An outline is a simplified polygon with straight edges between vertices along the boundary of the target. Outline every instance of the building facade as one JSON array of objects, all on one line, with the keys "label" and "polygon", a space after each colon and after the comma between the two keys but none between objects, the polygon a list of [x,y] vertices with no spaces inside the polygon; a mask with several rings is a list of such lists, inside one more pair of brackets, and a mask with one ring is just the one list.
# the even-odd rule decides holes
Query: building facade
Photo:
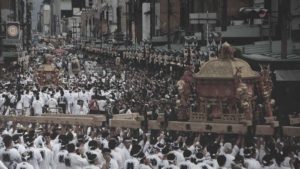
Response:
[{"label": "building facade", "polygon": [[24,1],[26,0],[9,0],[7,1],[0,1],[0,33],[1,31],[0,38],[0,62],[7,62],[16,61],[21,54],[23,50],[28,49],[31,45],[31,26],[32,20],[31,22],[32,1],[30,0]]}]

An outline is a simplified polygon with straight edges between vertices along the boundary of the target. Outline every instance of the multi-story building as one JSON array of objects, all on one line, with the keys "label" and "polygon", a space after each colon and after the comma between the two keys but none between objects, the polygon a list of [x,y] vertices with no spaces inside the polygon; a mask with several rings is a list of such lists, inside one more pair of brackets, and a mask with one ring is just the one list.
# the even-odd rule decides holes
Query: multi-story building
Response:
[{"label": "multi-story building", "polygon": [[81,27],[81,37],[84,39],[98,38],[99,39],[106,37],[106,39],[110,39],[114,37],[118,33],[126,34],[128,26],[128,15],[126,10],[128,10],[128,0],[99,0],[95,1],[89,1],[86,3],[86,7],[83,11],[81,17],[82,22]]},{"label": "multi-story building", "polygon": [[[46,35],[63,35],[61,34],[72,36],[70,37],[76,38],[80,36],[80,22],[81,24],[80,18],[81,12],[85,7],[85,1],[69,0],[46,0],[48,1],[44,1],[44,3],[41,8],[39,14],[39,23],[42,23],[44,18],[45,18],[44,14],[48,16],[49,11],[50,13],[50,19],[49,32],[46,31]],[[45,6],[46,5],[47,6],[47,10],[45,11],[44,5]],[[45,33],[45,29],[41,32]],[[42,27],[46,26],[43,24],[40,25],[44,25],[40,27]]]},{"label": "multi-story building", "polygon": [[41,11],[42,13],[41,17],[42,16],[40,19],[41,19],[42,31],[43,35],[49,36],[50,34],[51,36],[51,9],[50,5],[46,4],[44,5],[43,6]]},{"label": "multi-story building", "polygon": [[[197,35],[202,41],[204,45],[207,41],[208,33],[216,31],[222,33],[222,38],[234,44],[251,43],[263,39],[267,40],[270,36],[274,39],[280,39],[280,19],[277,11],[280,11],[280,5],[278,5],[278,0],[213,0],[140,0],[87,0],[83,1],[69,0],[52,0],[53,4],[52,17],[52,29],[55,34],[65,32],[70,32],[83,39],[114,39],[114,37],[122,37],[133,42],[139,42],[145,40],[151,40],[154,42],[158,39],[162,39],[165,43],[169,34],[171,43],[182,43],[183,36],[190,35]],[[291,9],[290,8],[291,18],[290,23],[292,39],[297,39],[296,33],[299,32],[299,15],[297,6],[298,0],[289,0]],[[259,12],[254,12],[258,9],[267,9],[267,13],[271,13],[272,16],[269,22],[268,14],[264,15]],[[253,10],[249,13],[245,14],[242,9]]]},{"label": "multi-story building", "polygon": [[43,0],[34,0],[32,3],[32,15],[31,19],[32,23],[32,31],[34,32],[38,32],[38,23],[40,16],[39,14],[41,6],[42,6]]},{"label": "multi-story building", "polygon": [[0,1],[0,33],[1,31],[0,38],[0,62],[6,62],[16,61],[19,55],[21,55],[22,49],[30,46],[31,34],[31,12],[32,0],[25,1],[21,0],[9,0],[7,1]]},{"label": "multi-story building", "polygon": [[[149,40],[153,37],[162,35],[166,35],[167,29],[167,25],[165,20],[161,20],[161,16],[166,19],[168,10],[167,4],[160,5],[164,2],[157,1],[127,0],[97,0],[90,3],[92,6],[87,7],[83,12],[81,16],[82,21],[81,30],[81,36],[85,38],[94,37],[102,38],[107,39],[119,39],[120,35],[124,40],[128,40],[132,42],[139,42],[143,40]],[[179,23],[175,21],[180,18],[179,13],[180,6],[179,4],[180,0],[173,0],[169,3],[174,6],[172,8],[173,11],[169,18],[175,22],[171,22],[171,31],[178,30]],[[160,26],[160,25],[162,25],[162,31]]]}]

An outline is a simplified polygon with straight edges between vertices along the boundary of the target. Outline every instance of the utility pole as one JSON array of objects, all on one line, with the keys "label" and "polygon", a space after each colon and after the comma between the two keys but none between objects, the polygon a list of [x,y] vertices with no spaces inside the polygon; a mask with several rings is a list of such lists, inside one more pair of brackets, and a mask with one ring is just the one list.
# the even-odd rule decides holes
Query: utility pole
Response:
[{"label": "utility pole", "polygon": [[167,39],[168,43],[167,41],[168,45],[168,49],[171,49],[170,38],[170,24],[171,20],[170,22],[171,9],[171,5],[170,0],[167,1],[168,3],[167,7],[168,5],[167,19]]},{"label": "utility pole", "polygon": [[290,11],[289,9],[290,7],[290,0],[279,0],[280,13],[281,37],[281,59],[287,59],[287,50],[289,30]]},{"label": "utility pole", "polygon": [[[89,26],[90,24],[89,28],[90,28],[89,32],[90,40],[92,38],[92,34],[93,30],[92,29],[93,23],[93,19],[91,17],[89,20]],[[92,17],[93,17],[93,16],[92,15]]]},{"label": "utility pole", "polygon": [[152,42],[152,38],[155,34],[155,0],[151,0],[153,1],[150,1],[150,39]]},{"label": "utility pole", "polygon": [[272,28],[272,0],[268,0],[269,6],[268,10],[269,12],[268,18],[269,28],[269,38],[268,36],[269,40],[269,47],[270,55],[272,55],[272,33],[273,35],[272,31],[273,33]]},{"label": "utility pole", "polygon": [[221,2],[222,6],[221,9],[222,7],[221,12],[221,19],[222,17],[221,22],[221,27],[222,31],[226,31],[227,29],[227,12],[228,4],[228,0],[222,0]]},{"label": "utility pole", "polygon": [[106,7],[107,7],[106,15],[107,19],[107,35],[109,38],[109,31],[110,33],[109,28],[109,8],[108,3]]},{"label": "utility pole", "polygon": [[50,13],[51,17],[50,22],[50,33],[51,35],[55,35],[56,32],[54,32],[55,28],[55,16],[53,15],[54,11],[53,12],[54,4],[54,0],[51,0],[50,3]]},{"label": "utility pole", "polygon": [[126,9],[125,7],[126,15],[126,19],[125,34],[125,46],[127,50],[128,37],[129,33],[128,34],[129,30],[129,22],[130,24],[129,19],[129,14],[130,16],[129,11],[129,2],[130,1],[126,2],[126,7],[125,5]]},{"label": "utility pole", "polygon": [[129,0],[128,9],[128,32],[129,30],[128,35],[129,39],[128,40],[132,41],[132,22],[134,17],[131,17],[134,15],[133,10],[134,9],[133,6],[134,4],[132,0]]},{"label": "utility pole", "polygon": [[186,7],[185,8],[186,10],[184,16],[186,17],[184,18],[185,22],[184,20],[185,25],[185,29],[186,35],[190,33],[191,29],[190,31],[190,22],[189,15],[191,10],[190,5],[190,0],[183,0],[185,4]]},{"label": "utility pole", "polygon": [[2,32],[3,34],[2,30],[3,32],[2,27],[2,17],[1,12],[2,14],[2,1],[0,1],[0,61],[2,57],[2,51],[3,51],[2,47],[3,49],[2,45],[3,47],[2,42]]},{"label": "utility pole", "polygon": [[31,25],[32,23],[31,18],[32,2],[33,1],[27,0],[26,3],[26,23],[27,29],[25,30],[27,30],[26,34],[27,34],[26,38],[27,36],[26,43],[27,51],[29,51],[31,44],[30,46],[31,42]]},{"label": "utility pole", "polygon": [[25,48],[25,30],[24,32],[25,28],[24,17],[25,8],[25,4],[23,0],[21,0],[21,8],[22,6],[21,11],[20,22],[20,26],[22,30],[22,45],[24,51]]},{"label": "utility pole", "polygon": [[103,32],[102,28],[103,20],[103,14],[102,16],[103,12],[102,10],[100,13],[100,26],[99,24],[100,28],[100,33],[101,43],[101,47],[102,49],[103,37]]}]

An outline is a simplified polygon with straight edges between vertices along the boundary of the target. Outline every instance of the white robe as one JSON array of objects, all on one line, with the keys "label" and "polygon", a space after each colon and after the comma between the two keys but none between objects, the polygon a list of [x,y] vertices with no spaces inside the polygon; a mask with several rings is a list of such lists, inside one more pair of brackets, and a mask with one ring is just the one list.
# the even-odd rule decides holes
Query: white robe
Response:
[{"label": "white robe", "polygon": [[33,154],[32,158],[29,160],[28,159],[28,163],[32,165],[34,168],[35,169],[40,169],[39,165],[43,160],[43,159],[38,149],[33,147],[29,147],[27,150],[27,151],[31,151]]}]

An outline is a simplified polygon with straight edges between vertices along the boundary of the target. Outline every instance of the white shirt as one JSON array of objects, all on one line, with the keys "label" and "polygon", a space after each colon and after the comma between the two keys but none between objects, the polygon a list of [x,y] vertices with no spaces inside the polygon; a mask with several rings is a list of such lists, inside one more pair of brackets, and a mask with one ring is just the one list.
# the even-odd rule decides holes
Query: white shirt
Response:
[{"label": "white shirt", "polygon": [[2,162],[1,160],[0,162],[0,169],[7,169],[7,168]]},{"label": "white shirt", "polygon": [[65,160],[69,160],[68,159],[70,160],[70,166],[66,166],[67,169],[82,169],[83,167],[88,165],[88,161],[84,158],[83,158],[79,155],[78,155],[75,153],[70,153],[66,155]]},{"label": "white shirt", "polygon": [[53,98],[50,98],[47,103],[49,107],[49,110],[52,112],[56,112],[57,111],[56,107],[57,109],[58,104],[57,100]]},{"label": "white shirt", "polygon": [[95,165],[89,165],[82,168],[85,169],[99,169],[101,168]]},{"label": "white shirt", "polygon": [[56,108],[58,104],[57,100],[52,97],[52,98],[49,99],[47,103],[50,109],[51,108]]},{"label": "white shirt", "polygon": [[76,104],[77,104],[77,102],[79,99],[79,93],[78,92],[74,92],[72,93],[73,103]]},{"label": "white shirt", "polygon": [[132,165],[133,167],[133,169],[139,169],[139,161],[135,158],[131,158],[133,159],[129,159],[125,161],[125,165],[124,168],[127,169],[128,167],[128,165]]},{"label": "white shirt", "polygon": [[102,167],[104,163],[105,159],[103,157],[101,150],[97,148],[96,150],[91,150],[89,151],[97,155],[97,162],[99,165],[98,166]]},{"label": "white shirt", "polygon": [[179,167],[173,164],[169,164],[171,165],[168,165],[162,168],[163,169],[179,169]]},{"label": "white shirt", "polygon": [[185,161],[185,159],[183,155],[184,154],[176,150],[175,150],[173,151],[172,151],[176,157],[176,164],[179,164]]},{"label": "white shirt", "polygon": [[130,150],[129,150],[124,146],[122,149],[123,154],[122,152],[123,156],[123,160],[125,161],[131,158],[130,154]]},{"label": "white shirt", "polygon": [[[238,146],[236,145],[234,145],[232,149],[231,155],[235,157],[239,152],[240,150]],[[224,147],[222,143],[221,142],[220,153],[221,154],[225,154],[224,149]]]},{"label": "white shirt", "polygon": [[9,97],[10,103],[15,103],[16,101],[16,96],[15,96],[11,94],[9,94],[8,97]]},{"label": "white shirt", "polygon": [[19,100],[16,105],[16,109],[18,110],[22,110],[23,109],[23,105],[22,100]]},{"label": "white shirt", "polygon": [[106,110],[105,107],[107,104],[106,100],[100,100],[98,101],[99,111],[105,111]]},{"label": "white shirt", "polygon": [[41,156],[40,152],[37,148],[31,147],[30,146],[27,150],[27,151],[32,152],[33,155],[32,158],[27,161],[27,162],[33,166],[34,168],[35,169],[40,169],[39,165],[43,160],[42,156]]},{"label": "white shirt", "polygon": [[149,159],[151,164],[154,169],[158,169],[159,167],[160,162],[161,164],[161,159],[159,158],[157,154],[153,154],[155,155],[151,155],[147,156],[147,159]]},{"label": "white shirt", "polygon": [[68,104],[70,104],[74,103],[73,94],[69,92],[65,92],[65,96],[67,100]]},{"label": "white shirt", "polygon": [[120,168],[119,167],[117,161],[113,159],[111,159],[109,164],[107,165],[109,165],[109,169],[122,169]]},{"label": "white shirt", "polygon": [[195,168],[196,166],[196,165],[190,161],[186,160],[188,161],[184,161],[178,164],[180,165],[178,165],[181,169],[181,166],[187,166],[187,169],[197,169]]},{"label": "white shirt", "polygon": [[108,145],[108,140],[106,139],[102,139],[101,143],[103,146],[103,148],[109,148]]},{"label": "white shirt", "polygon": [[68,153],[68,151],[66,150],[60,150],[54,158],[54,161],[56,165],[56,169],[66,169],[65,162],[65,157]]},{"label": "white shirt", "polygon": [[56,100],[61,96],[60,92],[56,92],[55,94],[54,92],[54,97]]},{"label": "white shirt", "polygon": [[25,146],[21,144],[17,143],[18,144],[14,144],[14,146],[18,151],[20,154],[23,154],[26,150]]},{"label": "white shirt", "polygon": [[219,165],[216,159],[212,159],[210,160],[204,160],[203,163],[207,164],[213,167],[214,168],[219,168]]},{"label": "white shirt", "polygon": [[0,107],[1,109],[3,105],[5,101],[5,100],[2,96],[1,94],[0,96]]},{"label": "white shirt", "polygon": [[159,164],[157,165],[160,167],[164,167],[169,166],[169,162],[166,160],[161,160]]},{"label": "white shirt", "polygon": [[203,162],[202,163],[198,163],[194,168],[195,169],[199,168],[203,168],[204,166],[208,169],[216,169],[210,166],[210,165]]},{"label": "white shirt", "polygon": [[32,104],[35,116],[36,115],[41,115],[43,112],[43,105],[42,101],[38,100],[33,101],[33,104]]},{"label": "white shirt", "polygon": [[261,165],[260,165],[259,161],[256,160],[252,158],[245,158],[244,162],[247,167],[247,169],[261,169]]},{"label": "white shirt", "polygon": [[224,154],[224,155],[226,158],[225,168],[231,168],[231,164],[235,163],[232,161],[236,158],[230,154]]},{"label": "white shirt", "polygon": [[41,92],[40,94],[40,98],[42,98],[42,100],[43,100],[46,105],[49,99],[49,95],[46,93]]},{"label": "white shirt", "polygon": [[151,167],[147,165],[143,164],[140,164],[139,169],[151,169]]},{"label": "white shirt", "polygon": [[25,108],[29,108],[31,105],[32,95],[28,94],[24,94],[26,95],[23,95],[21,99],[22,99],[23,107]]},{"label": "white shirt", "polygon": [[0,150],[0,161],[2,161],[6,167],[10,166],[11,163],[14,162],[12,163],[17,163],[21,162],[21,156],[17,150],[13,148],[9,149],[6,149],[4,148]]},{"label": "white shirt", "polygon": [[43,104],[43,105],[47,102],[44,100],[44,96],[42,94],[44,93],[40,92],[39,93],[39,97]]},{"label": "white shirt", "polygon": [[55,140],[51,140],[50,142],[51,148],[52,146],[53,158],[56,157],[61,148],[61,143],[59,143],[59,142]]},{"label": "white shirt", "polygon": [[76,115],[86,115],[88,112],[89,111],[87,107],[83,105],[82,108],[80,105],[76,104],[74,107],[73,114]]},{"label": "white shirt", "polygon": [[83,100],[85,105],[86,104],[89,102],[89,97],[87,92],[83,93],[81,93],[79,97],[80,97],[80,100]]},{"label": "white shirt", "polygon": [[26,162],[21,162],[23,163],[19,163],[16,167],[16,169],[35,169],[32,165]]},{"label": "white shirt", "polygon": [[115,159],[116,160],[120,169],[123,169],[124,165],[124,163],[121,153],[116,149],[112,150],[111,149],[111,154],[114,160]]},{"label": "white shirt", "polygon": [[51,166],[52,168],[54,164],[53,161],[53,152],[49,149],[46,147],[42,147],[44,148],[39,148],[40,153],[43,159],[43,161],[39,164],[41,165],[39,165],[41,169],[51,169]]}]

